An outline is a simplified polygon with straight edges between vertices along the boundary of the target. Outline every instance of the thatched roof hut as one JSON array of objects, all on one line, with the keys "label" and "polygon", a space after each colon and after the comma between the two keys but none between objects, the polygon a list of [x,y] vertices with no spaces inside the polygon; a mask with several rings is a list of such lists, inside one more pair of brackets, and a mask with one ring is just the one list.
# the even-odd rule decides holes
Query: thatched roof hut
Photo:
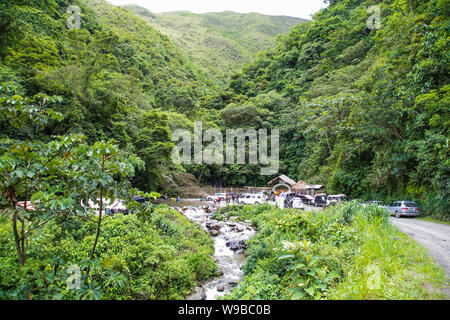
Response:
[{"label": "thatched roof hut", "polygon": [[278,183],[282,182],[292,187],[296,184],[296,182],[285,175],[281,175],[268,182],[268,185],[274,185]]},{"label": "thatched roof hut", "polygon": [[299,181],[299,182],[295,184],[292,188],[293,191],[299,193],[307,195],[306,194],[313,196],[319,192],[323,189],[323,185],[309,185],[307,184],[303,181]]},{"label": "thatched roof hut", "polygon": [[301,192],[307,189],[308,189],[308,185],[303,181],[301,181],[301,180],[297,182],[292,188],[293,191],[296,192]]}]

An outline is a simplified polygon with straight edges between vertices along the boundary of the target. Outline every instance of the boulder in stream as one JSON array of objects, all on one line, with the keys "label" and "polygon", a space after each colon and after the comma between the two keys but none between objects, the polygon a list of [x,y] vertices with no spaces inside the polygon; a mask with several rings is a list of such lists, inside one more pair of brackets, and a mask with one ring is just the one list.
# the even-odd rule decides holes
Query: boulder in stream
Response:
[{"label": "boulder in stream", "polygon": [[209,233],[209,235],[213,237],[217,237],[219,235],[219,231],[212,229],[214,230],[210,230]]},{"label": "boulder in stream", "polygon": [[235,251],[246,248],[246,245],[245,240],[237,240],[235,241],[229,241],[225,244],[231,249],[229,250]]},{"label": "boulder in stream", "polygon": [[221,226],[219,223],[212,221],[208,221],[205,225],[208,230],[218,230],[216,231],[220,230]]},{"label": "boulder in stream", "polygon": [[186,300],[206,300],[206,294],[205,289],[201,287],[197,287],[195,291],[188,297],[187,296]]}]

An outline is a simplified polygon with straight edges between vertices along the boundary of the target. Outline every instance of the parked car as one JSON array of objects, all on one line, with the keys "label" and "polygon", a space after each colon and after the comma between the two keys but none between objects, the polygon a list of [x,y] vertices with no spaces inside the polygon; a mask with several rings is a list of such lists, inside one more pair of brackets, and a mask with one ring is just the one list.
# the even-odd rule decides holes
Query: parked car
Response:
[{"label": "parked car", "polygon": [[415,202],[411,201],[396,201],[385,208],[389,211],[390,211],[391,215],[395,215],[395,217],[400,218],[403,216],[410,216],[415,217],[420,215],[420,211],[417,204]]},{"label": "parked car", "polygon": [[284,206],[289,208],[292,201],[296,196],[297,195],[293,192],[282,192],[284,193],[280,194],[280,198],[283,198],[284,200]]},{"label": "parked car", "polygon": [[295,196],[301,198],[301,199],[304,204],[308,204],[311,205],[313,203],[314,199],[314,198],[308,195],[309,196],[305,195],[300,194],[302,195],[297,195]]},{"label": "parked car", "polygon": [[254,194],[246,193],[248,194],[243,194],[239,197],[238,202],[238,203],[243,205],[247,204],[248,205],[261,204],[265,202],[266,201],[263,194]]},{"label": "parked car", "polygon": [[207,196],[206,199],[208,201],[225,201],[227,197],[227,194],[225,193],[215,193],[217,194]]},{"label": "parked car", "polygon": [[338,194],[340,195],[329,195],[327,198],[326,208],[327,207],[336,204],[341,204],[346,201],[348,201],[350,200],[349,197],[343,194]]},{"label": "parked car", "polygon": [[149,201],[149,198],[144,197],[140,196],[133,196],[133,200],[140,203],[144,203]]},{"label": "parked car", "polygon": [[260,195],[261,195],[264,200],[264,201],[268,201],[268,196],[267,192],[263,190],[264,191],[260,191],[255,194]]},{"label": "parked car", "polygon": [[312,202],[312,204],[316,207],[325,207],[327,202],[327,195],[325,194],[317,194],[314,198]]},{"label": "parked car", "polygon": [[299,209],[304,210],[305,208],[302,198],[298,197],[295,197],[290,203],[289,207],[293,208],[294,209]]}]

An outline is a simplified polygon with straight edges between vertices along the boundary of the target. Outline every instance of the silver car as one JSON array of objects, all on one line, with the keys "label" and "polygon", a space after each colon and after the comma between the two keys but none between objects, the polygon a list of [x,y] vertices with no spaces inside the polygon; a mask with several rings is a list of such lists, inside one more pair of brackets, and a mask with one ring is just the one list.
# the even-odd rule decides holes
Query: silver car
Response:
[{"label": "silver car", "polygon": [[420,211],[417,204],[415,202],[409,201],[397,201],[387,206],[387,210],[389,210],[391,214],[398,218],[405,216],[415,217],[420,215]]}]

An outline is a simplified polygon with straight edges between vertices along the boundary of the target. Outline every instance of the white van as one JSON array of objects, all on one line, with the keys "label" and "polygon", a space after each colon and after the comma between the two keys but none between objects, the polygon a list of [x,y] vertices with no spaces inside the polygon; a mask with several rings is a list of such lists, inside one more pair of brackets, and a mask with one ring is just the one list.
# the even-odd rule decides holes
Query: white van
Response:
[{"label": "white van", "polygon": [[260,204],[264,203],[266,200],[263,194],[254,194],[244,193],[246,194],[242,194],[238,199],[238,204],[240,204],[244,205],[245,204],[249,205]]}]

